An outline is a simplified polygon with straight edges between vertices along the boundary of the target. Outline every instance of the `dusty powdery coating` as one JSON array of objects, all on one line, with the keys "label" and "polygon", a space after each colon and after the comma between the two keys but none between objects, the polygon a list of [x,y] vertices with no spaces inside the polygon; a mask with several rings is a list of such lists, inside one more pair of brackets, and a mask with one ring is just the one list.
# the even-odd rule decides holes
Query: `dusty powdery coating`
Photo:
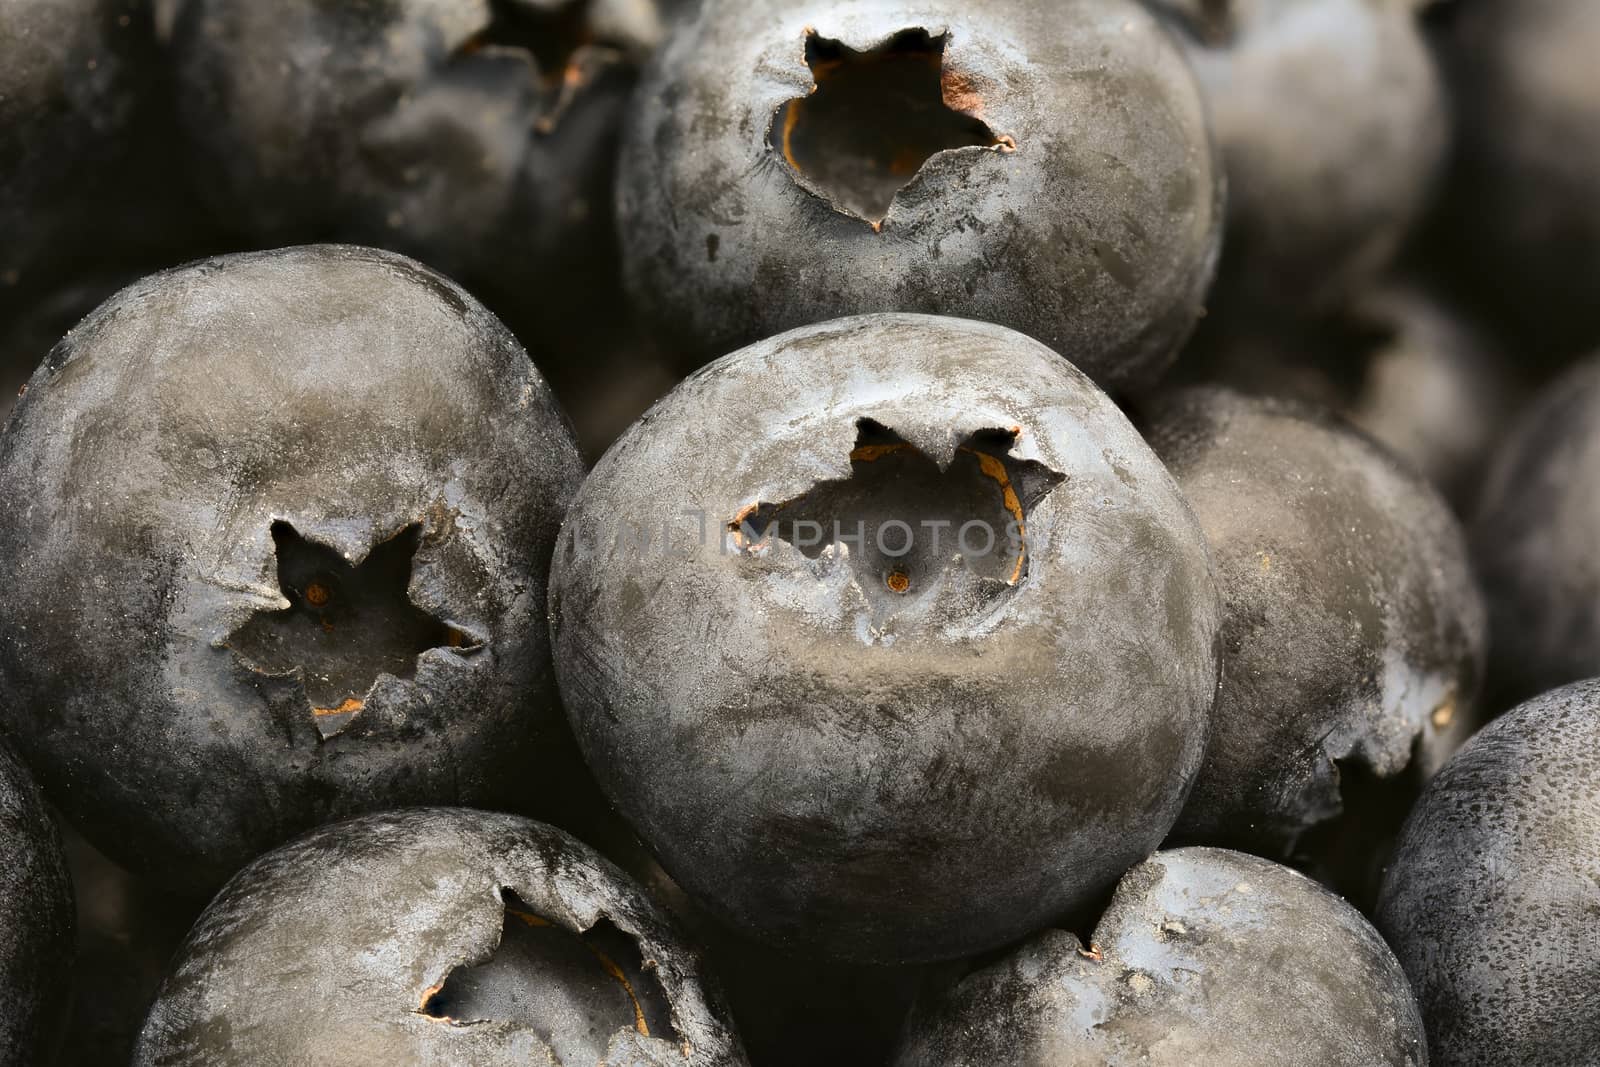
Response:
[{"label": "dusty powdery coating", "polygon": [[906,311],[960,315],[1017,328],[1058,349],[1104,386],[1154,378],[1190,332],[1210,281],[1222,222],[1221,184],[1197,87],[1177,48],[1151,17],[1130,0],[998,0],[980,5],[921,0],[712,1],[660,51],[629,119],[619,185],[621,227],[631,293],[657,326],[690,350],[712,357],[789,328],[857,312]]},{"label": "dusty powdery coating", "polygon": [[1197,388],[1172,394],[1155,410],[1149,435],[1204,526],[1216,563],[1224,604],[1222,689],[1213,713],[1213,734],[1206,761],[1178,829],[1186,839],[1285,851],[1310,827],[1340,814],[1340,760],[1360,764],[1382,779],[1397,775],[1415,760],[1431,774],[1469,731],[1485,653],[1485,614],[1459,526],[1436,491],[1359,433],[1318,408]]},{"label": "dusty powdery coating", "polygon": [[712,363],[649,411],[597,465],[570,512],[553,564],[550,605],[561,689],[578,739],[602,784],[679,883],[725,921],[791,949],[876,963],[958,957],[1006,942],[1087,901],[1155,848],[1173,823],[1201,757],[1216,685],[1218,605],[1202,534],[1167,473],[1117,408],[1079,372],[1038,343],[994,325],[917,315],[864,316],[797,330]]},{"label": "dusty powdery coating", "polygon": [[1445,228],[1462,260],[1474,269],[1481,284],[1474,296],[1499,308],[1508,318],[1521,345],[1565,358],[1600,342],[1600,308],[1593,295],[1600,286],[1600,93],[1596,87],[1594,57],[1600,49],[1600,7],[1591,0],[1540,0],[1536,3],[1481,2],[1452,4],[1438,50],[1453,93],[1459,118],[1459,165],[1450,191]]},{"label": "dusty powdery coating", "polygon": [[591,245],[609,245],[609,192],[618,126],[639,64],[662,32],[655,5],[647,0],[393,0],[382,3],[329,3],[324,0],[281,0],[268,4],[215,0],[168,0],[163,11],[179,82],[179,105],[217,207],[244,233],[261,240],[347,239],[399,249],[478,286],[500,285],[520,296],[547,265],[588,255]]},{"label": "dusty powdery coating", "polygon": [[1430,1045],[1438,1062],[1453,1067],[1498,1067],[1509,1064],[1573,1067],[1591,1064],[1600,1041],[1600,946],[1595,919],[1600,906],[1600,709],[1600,683],[1589,681],[1553,691],[1522,705],[1482,731],[1439,773],[1412,813],[1386,878],[1377,920],[1410,976],[1428,1025]]},{"label": "dusty powdery coating", "polygon": [[1423,0],[1151,0],[1176,28],[1205,91],[1228,180],[1228,216],[1222,276],[1214,299],[1258,298],[1273,304],[1329,305],[1369,282],[1385,266],[1424,207],[1445,152],[1448,121],[1442,88],[1416,23]]},{"label": "dusty powdery coating", "polygon": [[105,303],[54,348],[17,405],[0,444],[0,566],[9,577],[0,615],[0,724],[34,767],[47,793],[101,848],[127,865],[189,890],[209,890],[249,858],[300,830],[345,813],[412,802],[505,803],[524,788],[545,727],[557,727],[542,612],[545,570],[561,514],[582,473],[567,424],[524,352],[496,320],[449,281],[400,256],[341,246],[315,246],[204,261],[142,280]]},{"label": "dusty powdery coating", "polygon": [[316,1062],[393,1067],[458,1064],[498,1067],[553,1064],[643,1067],[742,1067],[745,1053],[699,961],[651,898],[593,850],[552,827],[508,815],[453,809],[412,809],[374,815],[323,828],[254,861],[227,885],[192,929],[145,1022],[133,1063],[139,1067],[279,1067]]},{"label": "dusty powdery coating", "polygon": [[1600,673],[1600,562],[1595,553],[1600,540],[1600,500],[1593,491],[1595,473],[1600,471],[1600,356],[1592,357],[1549,386],[1524,413],[1500,449],[1482,493],[1472,531],[1475,558],[1492,613],[1495,680],[1520,697]]},{"label": "dusty powdery coating", "polygon": [[1286,1067],[1426,1067],[1428,1057],[1421,1018],[1403,972],[1383,940],[1353,907],[1292,870],[1243,854],[1203,847],[1162,852],[1127,874],[1098,925],[1089,951],[1070,933],[1054,930],[1039,935],[1009,956],[974,972],[929,1002],[913,1017],[894,1067],[991,1067],[998,1064],[1027,1064],[1033,1067],[1188,1067],[1198,1064],[1280,1064]]},{"label": "dusty powdery coating", "polygon": [[44,1061],[51,1046],[53,1025],[65,1016],[68,973],[74,950],[74,914],[72,888],[57,832],[31,779],[10,753],[0,747],[0,995],[6,1007],[0,1014],[0,1067],[28,1067]]}]

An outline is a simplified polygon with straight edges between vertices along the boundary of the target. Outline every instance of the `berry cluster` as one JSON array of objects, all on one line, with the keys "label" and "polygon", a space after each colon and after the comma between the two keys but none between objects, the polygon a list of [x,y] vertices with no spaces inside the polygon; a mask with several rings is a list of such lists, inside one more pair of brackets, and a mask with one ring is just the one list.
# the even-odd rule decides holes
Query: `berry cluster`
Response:
[{"label": "berry cluster", "polygon": [[1600,450],[1600,3],[1552,0],[4,0],[0,18],[0,574],[0,1066],[1087,1067],[1587,1067],[1600,1049],[1600,516],[1585,489]]}]

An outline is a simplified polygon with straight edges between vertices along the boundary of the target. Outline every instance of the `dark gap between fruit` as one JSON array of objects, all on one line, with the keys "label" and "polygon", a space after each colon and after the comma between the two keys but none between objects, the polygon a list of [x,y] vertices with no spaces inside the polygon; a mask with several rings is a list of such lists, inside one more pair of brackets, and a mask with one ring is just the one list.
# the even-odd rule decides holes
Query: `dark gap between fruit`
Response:
[{"label": "dark gap between fruit", "polygon": [[575,57],[582,49],[595,43],[589,20],[589,0],[574,0],[548,8],[522,0],[489,0],[491,19],[489,25],[464,44],[459,51],[468,55],[487,47],[498,47],[525,51],[533,57],[543,83],[548,87],[556,87],[568,78]]},{"label": "dark gap between fruit", "polygon": [[360,564],[352,565],[333,549],[303,538],[289,522],[278,520],[272,524],[280,589],[292,606],[283,610],[259,611],[227,638],[226,644],[258,672],[283,675],[299,667],[317,727],[324,738],[337,734],[362,710],[366,695],[381,673],[405,679],[415,676],[417,657],[429,648],[442,647],[470,650],[480,646],[471,637],[413,605],[408,594],[413,558],[421,540],[421,524],[414,524],[375,546]]},{"label": "dark gap between fruit", "polygon": [[514,1023],[538,1033],[562,1063],[599,1063],[605,1059],[612,1036],[622,1029],[680,1044],[671,1020],[671,1006],[653,969],[645,968],[638,942],[604,917],[580,937],[536,914],[510,889],[500,890],[505,909],[500,943],[485,962],[455,967],[441,984],[426,994],[420,1007],[422,1015],[457,1024],[489,1021]]},{"label": "dark gap between fruit", "polygon": [[879,47],[861,53],[813,32],[806,37],[806,60],[816,80],[812,94],[787,101],[775,114],[768,138],[794,171],[804,176],[838,206],[877,225],[888,213],[894,197],[935,153],[969,147],[1008,149],[1015,146],[973,115],[949,106],[950,97],[974,99],[963,83],[943,68],[948,35],[933,36],[924,29],[904,30]]},{"label": "dark gap between fruit", "polygon": [[891,609],[895,599],[923,591],[959,557],[967,568],[984,578],[1015,587],[1027,573],[1027,513],[1065,478],[1038,463],[1009,456],[1019,429],[982,429],[968,436],[945,471],[888,427],[866,417],[857,421],[857,440],[850,455],[852,474],[847,478],[820,482],[796,498],[778,503],[761,503],[729,523],[737,539],[751,544],[777,536],[814,560],[833,544],[844,546],[858,584],[873,603]]},{"label": "dark gap between fruit", "polygon": [[1388,778],[1378,776],[1361,756],[1337,759],[1341,805],[1340,815],[1309,829],[1297,842],[1292,862],[1371,916],[1375,913],[1383,872],[1391,856],[1405,818],[1426,783],[1422,775],[1421,736],[1413,744],[1411,757],[1403,771]]}]

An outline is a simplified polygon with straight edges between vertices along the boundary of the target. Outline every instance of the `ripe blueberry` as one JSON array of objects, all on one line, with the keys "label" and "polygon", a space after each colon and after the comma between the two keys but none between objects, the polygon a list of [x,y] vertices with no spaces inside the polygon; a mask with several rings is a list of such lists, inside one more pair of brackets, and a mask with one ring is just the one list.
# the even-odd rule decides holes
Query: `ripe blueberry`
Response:
[{"label": "ripe blueberry", "polygon": [[1595,356],[1549,385],[1519,418],[1498,452],[1481,496],[1472,530],[1475,558],[1488,599],[1493,625],[1493,676],[1496,688],[1515,699],[1600,673],[1600,562],[1594,551],[1600,540],[1600,510],[1593,490],[1595,472],[1600,471],[1600,356]]},{"label": "ripe blueberry", "polygon": [[1387,264],[1425,206],[1444,157],[1448,126],[1444,94],[1416,20],[1420,0],[1151,0],[1179,32],[1205,92],[1228,179],[1228,215],[1221,276],[1213,299],[1229,309],[1243,303],[1326,309],[1361,289]]},{"label": "ripe blueberry", "polygon": [[1547,693],[1513,710],[1474,737],[1440,772],[1411,813],[1386,878],[1377,919],[1414,984],[1436,1062],[1454,1067],[1497,1067],[1508,1064],[1572,1067],[1591,1064],[1600,1041],[1600,947],[1594,938],[1600,867],[1600,683],[1588,681]]},{"label": "ripe blueberry", "polygon": [[1173,394],[1154,409],[1149,438],[1173,473],[1208,534],[1224,603],[1223,680],[1204,766],[1178,828],[1182,839],[1286,854],[1305,831],[1340,814],[1341,761],[1390,779],[1413,765],[1431,774],[1470,731],[1483,665],[1486,621],[1461,530],[1437,492],[1344,422],[1308,405],[1199,388]]},{"label": "ripe blueberry", "polygon": [[551,827],[512,816],[455,809],[408,809],[324,827],[256,860],[237,875],[203,913],[180,950],[143,1027],[133,1062],[138,1067],[276,1067],[302,1063],[473,1064],[494,1067],[530,1064],[624,1064],[642,1067],[738,1067],[747,1061],[715,991],[707,987],[698,958],[647,894],[591,849]]},{"label": "ripe blueberry", "polygon": [[47,793],[98,846],[127,866],[193,892],[212,888],[247,859],[298,831],[347,813],[417,801],[510,803],[524,787],[544,734],[560,736],[540,606],[553,535],[582,470],[566,422],[524,352],[491,315],[443,277],[393,254],[337,246],[315,246],[204,261],[145,279],[116,295],[64,338],[33,378],[0,443],[0,495],[11,518],[0,531],[0,564],[10,578],[0,609],[0,723],[35,768]]},{"label": "ripe blueberry", "polygon": [[911,1022],[894,1067],[989,1067],[1000,1064],[1072,1067],[1091,1064],[1184,1067],[1200,1064],[1281,1064],[1290,1067],[1425,1067],[1428,1061],[1422,1021],[1402,968],[1377,933],[1353,907],[1290,869],[1244,854],[1206,847],[1161,852],[1124,876],[1087,949],[1070,932],[1048,930],[1000,961],[981,966],[925,1005]]},{"label": "ripe blueberry", "polygon": [[966,316],[1016,328],[1056,348],[1102,385],[1119,386],[1153,378],[1166,366],[1196,322],[1211,275],[1221,226],[1221,185],[1198,88],[1180,53],[1155,20],[1130,0],[998,0],[978,6],[936,0],[857,3],[713,0],[664,46],[636,101],[624,138],[618,196],[626,275],[633,297],[657,330],[694,355],[716,356],[790,328],[860,312],[911,311]]},{"label": "ripe blueberry", "polygon": [[1154,849],[1173,824],[1201,757],[1216,685],[1218,604],[1203,536],[1168,474],[1122,414],[1085,376],[1038,343],[994,325],[918,315],[863,316],[797,330],[712,363],[655,406],[599,462],[571,509],[553,563],[550,605],[560,684],[575,732],[600,782],[677,882],[721,920],[792,950],[865,962],[917,962],[991,949],[1087,902]]}]

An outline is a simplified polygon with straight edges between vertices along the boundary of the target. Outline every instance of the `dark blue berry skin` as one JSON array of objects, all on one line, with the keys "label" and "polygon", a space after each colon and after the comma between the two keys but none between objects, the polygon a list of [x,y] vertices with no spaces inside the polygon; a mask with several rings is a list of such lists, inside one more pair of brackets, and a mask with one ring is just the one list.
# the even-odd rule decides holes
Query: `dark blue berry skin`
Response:
[{"label": "dark blue berry skin", "polygon": [[532,765],[567,738],[555,698],[542,605],[550,548],[582,467],[567,422],[525,352],[490,313],[444,277],[396,254],[343,246],[308,246],[197,262],[135,283],[106,302],[64,338],[30,380],[0,439],[0,561],[9,583],[0,607],[0,728],[29,762],[50,799],[103,851],[129,868],[187,893],[207,894],[253,855],[314,825],[362,811],[417,802],[526,805]]},{"label": "dark blue berry skin", "polygon": [[999,961],[987,964],[929,996],[912,1016],[894,1067],[991,1067],[1002,1063],[1049,1067],[1188,1067],[1198,1064],[1280,1064],[1292,1067],[1425,1067],[1429,1061],[1421,1017],[1399,964],[1377,933],[1353,907],[1289,868],[1244,854],[1204,847],[1160,852],[1124,876],[1087,949],[1071,932],[1047,930]]},{"label": "dark blue berry skin", "polygon": [[1418,24],[1418,0],[1148,0],[1169,21],[1197,72],[1207,100],[1228,182],[1228,213],[1220,275],[1209,301],[1232,321],[1285,309],[1330,311],[1361,292],[1388,265],[1426,206],[1445,157],[1449,128],[1447,100]]},{"label": "dark blue berry skin", "polygon": [[0,993],[6,1008],[0,1015],[0,1067],[30,1067],[48,1061],[55,1040],[55,1027],[65,1016],[68,973],[73,961],[75,924],[73,894],[59,836],[40,795],[24,768],[8,751],[0,747]]},{"label": "dark blue berry skin", "polygon": [[286,0],[267,6],[220,0],[168,0],[164,24],[191,168],[200,178],[204,200],[235,236],[235,248],[334,240],[382,247],[410,255],[458,280],[524,333],[557,342],[539,356],[546,363],[614,325],[618,288],[611,192],[620,126],[639,69],[662,33],[662,16],[653,0],[592,0],[562,4],[540,0],[399,0],[372,4]]},{"label": "dark blue berry skin", "polygon": [[[650,410],[596,465],[569,514],[552,570],[550,609],[560,685],[575,733],[602,786],[677,882],[720,920],[793,952],[873,963],[920,963],[995,948],[1094,900],[1167,835],[1201,758],[1217,681],[1217,596],[1201,532],[1167,472],[1117,407],[1080,372],[1034,340],[990,324],[914,315],[861,316],[793,331],[711,363]],[[1008,500],[1024,511],[1026,553],[968,556],[956,531],[968,521],[1004,527]],[[837,523],[854,548],[824,525],[826,546],[743,528],[764,515]],[[857,521],[876,531],[882,520],[921,528],[903,561],[881,558],[906,540],[862,545]],[[924,523],[947,522],[941,546]]]},{"label": "dark blue berry skin", "polygon": [[[901,311],[959,316],[1002,324],[1044,341],[1109,390],[1153,380],[1170,363],[1202,312],[1222,233],[1223,189],[1199,89],[1180,51],[1154,17],[1130,0],[995,0],[979,5],[941,0],[887,0],[842,4],[826,0],[711,0],[661,48],[643,83],[624,135],[617,196],[629,293],[654,330],[702,361],[795,327],[853,314]],[[938,42],[922,111],[898,112],[889,94],[870,88],[850,96],[844,122],[883,120],[883,142],[919,129],[929,112],[957,112],[987,132],[927,155],[923,150],[869,167],[844,136],[811,159],[790,151],[781,120],[790,101],[828,96],[829,63],[839,52],[862,55],[917,35]],[[892,200],[868,208],[856,200],[862,172],[887,173],[899,181]],[[830,58],[809,63],[819,39]]]},{"label": "dark blue berry skin", "polygon": [[698,955],[651,896],[591,848],[551,826],[505,814],[442,807],[380,813],[323,827],[258,858],[237,874],[202,913],[176,956],[145,1021],[132,1062],[138,1067],[294,1067],[308,1063],[499,1067],[602,1063],[631,1067],[748,1067],[742,1044]]},{"label": "dark blue berry skin", "polygon": [[1343,778],[1353,767],[1389,780],[1415,769],[1424,777],[1436,770],[1470,732],[1483,671],[1486,617],[1460,526],[1443,499],[1424,480],[1330,411],[1295,401],[1246,396],[1224,389],[1196,388],[1172,393],[1150,408],[1149,438],[1177,479],[1207,532],[1224,600],[1224,671],[1206,762],[1177,831],[1185,842],[1243,847],[1276,858],[1286,857],[1306,832],[1341,815]]},{"label": "dark blue berry skin", "polygon": [[1600,358],[1597,354],[1553,382],[1525,409],[1501,444],[1482,490],[1472,532],[1474,556],[1490,606],[1492,623],[1493,685],[1508,703],[1566,683],[1600,675],[1600,561],[1594,550],[1600,542],[1600,508],[1596,507],[1595,480],[1600,471]]},{"label": "dark blue berry skin", "polygon": [[1583,1067],[1592,1063],[1600,1041],[1600,715],[1600,682],[1585,681],[1546,693],[1511,711],[1476,735],[1439,773],[1412,812],[1385,880],[1376,920],[1409,974],[1423,1012],[1436,1062],[1447,1067]]}]

